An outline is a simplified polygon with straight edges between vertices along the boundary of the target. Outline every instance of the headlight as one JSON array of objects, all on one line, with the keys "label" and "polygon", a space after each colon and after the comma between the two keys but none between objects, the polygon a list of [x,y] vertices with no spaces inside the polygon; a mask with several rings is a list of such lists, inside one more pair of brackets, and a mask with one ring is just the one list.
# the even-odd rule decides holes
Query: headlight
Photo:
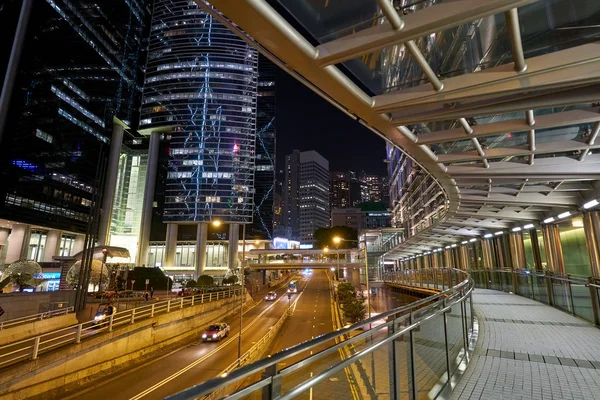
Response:
[{"label": "headlight", "polygon": [[270,298],[267,296],[266,295],[265,300],[268,300]]},{"label": "headlight", "polygon": [[206,338],[207,336],[207,334],[203,334],[202,337],[202,338]]},{"label": "headlight", "polygon": [[213,338],[217,338],[217,334],[213,334],[212,337]]}]

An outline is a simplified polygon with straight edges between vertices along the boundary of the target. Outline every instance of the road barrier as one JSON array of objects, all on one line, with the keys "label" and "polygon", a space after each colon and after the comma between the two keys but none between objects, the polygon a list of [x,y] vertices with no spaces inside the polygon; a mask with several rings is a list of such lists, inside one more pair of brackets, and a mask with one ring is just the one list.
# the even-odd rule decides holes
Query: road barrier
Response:
[{"label": "road barrier", "polygon": [[33,322],[39,321],[53,317],[67,314],[74,311],[72,306],[68,307],[27,316],[4,321],[0,321],[0,330],[16,327],[25,324]]},{"label": "road barrier", "polygon": [[117,327],[131,324],[144,319],[152,318],[158,315],[188,307],[240,295],[241,288],[225,291],[221,291],[195,295],[162,301],[128,310],[118,312],[99,320],[92,320],[5,345],[0,347],[0,368],[14,364],[24,360],[36,360],[40,354],[65,346],[79,343],[89,337],[94,336],[102,332],[111,332]]}]

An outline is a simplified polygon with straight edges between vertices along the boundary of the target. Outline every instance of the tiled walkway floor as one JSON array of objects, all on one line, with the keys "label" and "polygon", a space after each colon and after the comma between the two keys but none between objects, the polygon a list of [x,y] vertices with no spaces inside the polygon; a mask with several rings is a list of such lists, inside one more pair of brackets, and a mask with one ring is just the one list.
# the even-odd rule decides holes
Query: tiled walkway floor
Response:
[{"label": "tiled walkway floor", "polygon": [[473,359],[452,395],[453,399],[600,399],[600,330],[584,321],[541,303],[519,296],[492,290],[476,289],[473,297],[476,315],[479,321],[479,338]]}]

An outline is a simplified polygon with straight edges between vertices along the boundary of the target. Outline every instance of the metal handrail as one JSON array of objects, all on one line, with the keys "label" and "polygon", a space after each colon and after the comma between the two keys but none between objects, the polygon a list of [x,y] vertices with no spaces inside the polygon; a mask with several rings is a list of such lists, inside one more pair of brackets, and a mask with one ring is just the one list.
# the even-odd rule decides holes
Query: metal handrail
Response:
[{"label": "metal handrail", "polygon": [[34,321],[46,319],[55,316],[67,314],[74,311],[74,307],[72,306],[68,307],[44,312],[23,317],[11,319],[10,320],[0,321],[0,330],[10,328],[8,327],[13,327]]},{"label": "metal handrail", "polygon": [[[104,331],[111,332],[115,327],[132,324],[139,320],[153,317],[157,315],[209,302],[241,295],[241,288],[224,291],[213,292],[162,301],[153,304],[113,313],[109,318],[98,323],[94,320],[87,321],[79,324],[66,327],[15,342],[0,346],[0,368],[27,359],[35,360],[41,353],[60,346],[80,343],[82,339],[92,336]],[[16,354],[20,354],[12,359],[7,357]],[[1,353],[4,349],[7,353]]]},{"label": "metal handrail", "polygon": [[[344,337],[354,330],[360,329],[383,319],[401,314],[406,314],[361,333],[350,339],[335,344],[277,372],[277,377],[279,378],[305,365],[355,341],[363,339],[382,329],[387,329],[390,325],[405,321],[408,317],[412,320],[413,313],[419,308],[423,313],[433,308],[439,307],[439,299],[444,299],[443,310],[445,310],[462,301],[471,294],[473,287],[473,282],[464,271],[445,269],[439,271],[447,271],[466,275],[466,277],[455,285],[439,293],[409,304],[380,314],[339,330],[325,334],[282,351],[271,356],[235,370],[225,377],[217,377],[166,398],[172,400],[193,399],[207,395],[233,382],[247,378],[257,373],[267,370],[288,359],[334,339]],[[236,399],[248,394],[253,390],[271,384],[273,377],[267,377],[228,396],[228,399]],[[427,320],[434,317],[444,311],[437,310],[429,316],[410,325],[407,329],[412,330]],[[459,300],[454,300],[449,306],[444,300],[454,293],[461,293],[462,295]],[[360,357],[369,352],[364,349],[352,357]],[[289,398],[287,394],[277,398]],[[338,363],[334,372],[341,368]],[[378,347],[372,347],[373,352]],[[394,334],[394,339],[399,335]]]}]

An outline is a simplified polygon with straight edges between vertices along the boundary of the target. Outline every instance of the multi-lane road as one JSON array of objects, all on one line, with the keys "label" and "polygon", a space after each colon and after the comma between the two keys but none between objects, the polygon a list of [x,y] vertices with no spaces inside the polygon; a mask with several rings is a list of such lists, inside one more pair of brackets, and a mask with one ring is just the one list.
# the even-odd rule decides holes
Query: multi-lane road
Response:
[{"label": "multi-lane road", "polygon": [[[110,377],[91,383],[86,388],[67,395],[67,399],[104,400],[109,398],[135,400],[140,399],[160,399],[217,376],[237,359],[238,347],[239,317],[224,321],[231,325],[231,332],[228,338],[216,343],[202,343],[200,339],[201,331],[198,332],[198,340],[164,356],[148,360],[143,364]],[[283,330],[276,340],[274,349],[278,350],[309,339],[317,335],[333,330],[328,277],[324,271],[315,271],[313,275],[298,275],[300,292],[296,296],[300,296],[296,305],[294,315],[285,322]],[[275,302],[262,301],[243,315],[242,354],[267,333],[268,329],[277,322],[287,310],[289,302],[285,294],[286,286],[276,290],[279,300]],[[306,324],[305,321],[311,320],[311,325]]]}]

